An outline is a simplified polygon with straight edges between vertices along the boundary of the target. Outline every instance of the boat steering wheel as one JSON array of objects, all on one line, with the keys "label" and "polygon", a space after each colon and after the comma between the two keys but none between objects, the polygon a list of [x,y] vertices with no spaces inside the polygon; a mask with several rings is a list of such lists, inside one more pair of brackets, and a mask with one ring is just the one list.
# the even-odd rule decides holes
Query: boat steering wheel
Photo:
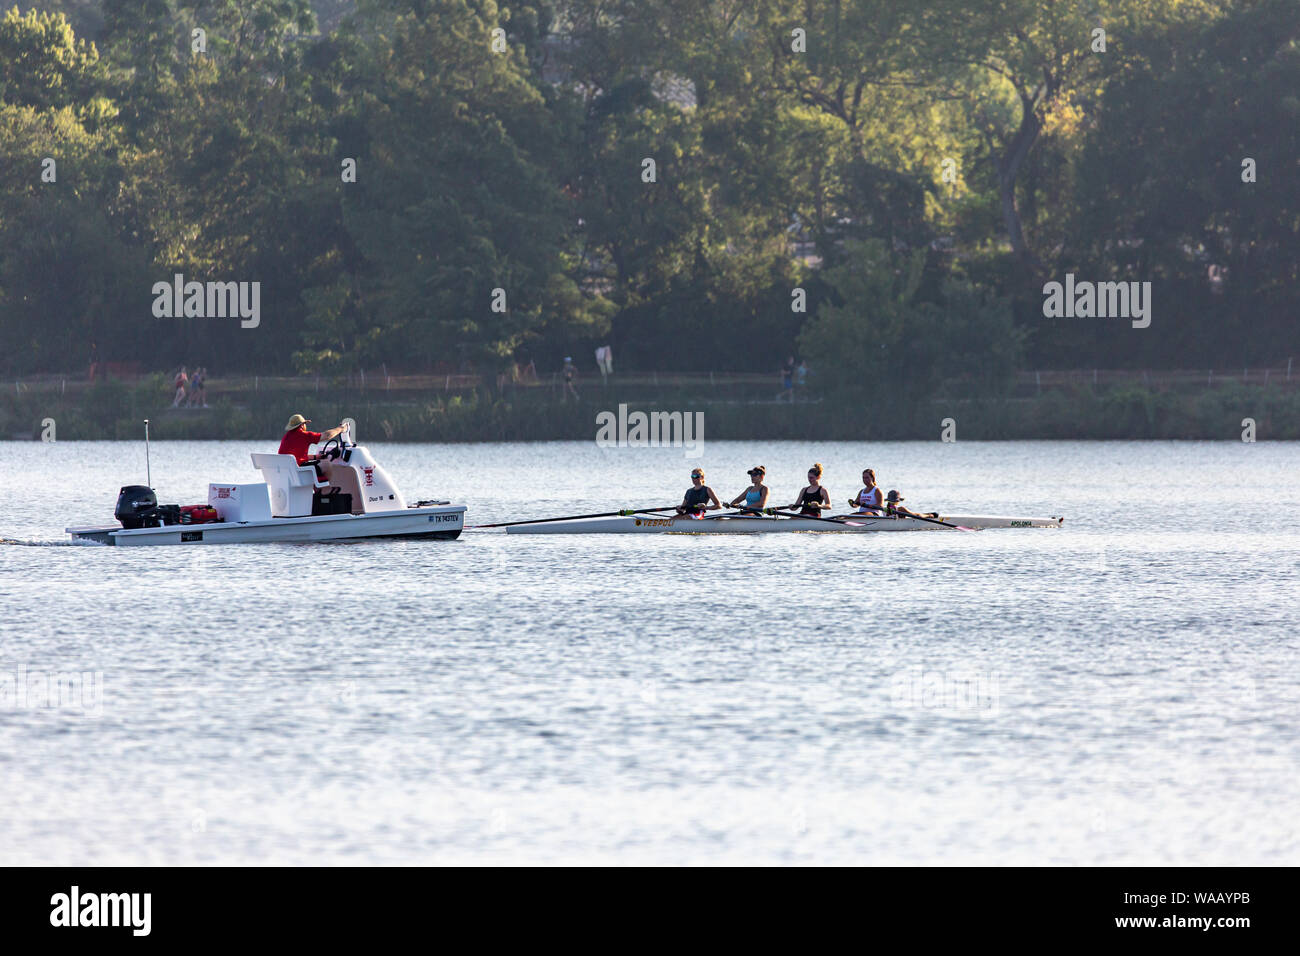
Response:
[{"label": "boat steering wheel", "polygon": [[[318,457],[334,460],[341,456],[343,447],[341,436],[335,436],[327,441],[321,448]],[[331,445],[335,446],[331,451]]]}]

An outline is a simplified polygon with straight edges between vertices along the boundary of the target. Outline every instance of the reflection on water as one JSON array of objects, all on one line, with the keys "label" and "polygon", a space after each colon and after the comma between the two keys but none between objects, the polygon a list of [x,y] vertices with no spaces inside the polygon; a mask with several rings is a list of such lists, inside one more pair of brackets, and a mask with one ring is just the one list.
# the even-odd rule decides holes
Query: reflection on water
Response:
[{"label": "reflection on water", "polygon": [[[772,444],[709,442],[702,464],[720,497],[741,492],[750,466],[765,463],[775,496],[794,496],[809,463],[821,460],[834,501],[850,497],[865,466],[917,508],[1067,516],[1064,530],[858,535],[521,537],[470,531],[458,541],[174,548],[0,547],[0,802],[0,858],[12,863],[209,862],[699,862],[1298,863],[1296,597],[1300,566],[1296,446],[1240,443]],[[408,495],[467,503],[469,524],[676,502],[690,481],[679,450],[600,449],[589,443],[371,447]],[[109,522],[118,487],[141,479],[143,450],[131,443],[4,444],[2,539],[54,545],[66,525]],[[201,502],[209,481],[254,479],[244,443],[154,443],[152,470],[161,501]]]}]

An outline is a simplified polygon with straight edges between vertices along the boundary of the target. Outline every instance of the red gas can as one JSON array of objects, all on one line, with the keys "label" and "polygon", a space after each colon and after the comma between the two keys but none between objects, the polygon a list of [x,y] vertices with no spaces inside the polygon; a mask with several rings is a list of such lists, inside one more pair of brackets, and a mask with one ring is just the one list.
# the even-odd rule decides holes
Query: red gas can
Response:
[{"label": "red gas can", "polygon": [[218,511],[209,504],[182,506],[180,510],[180,524],[195,524],[210,523],[219,521]]}]

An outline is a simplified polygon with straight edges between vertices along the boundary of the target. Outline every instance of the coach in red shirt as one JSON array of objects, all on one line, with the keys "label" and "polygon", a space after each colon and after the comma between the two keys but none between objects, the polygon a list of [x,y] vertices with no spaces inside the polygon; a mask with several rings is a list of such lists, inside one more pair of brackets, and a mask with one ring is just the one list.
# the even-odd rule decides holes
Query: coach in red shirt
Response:
[{"label": "coach in red shirt", "polygon": [[322,433],[308,431],[305,426],[311,421],[296,413],[289,420],[283,437],[280,444],[278,454],[293,454],[299,466],[307,463],[309,448],[312,444],[328,441],[346,430],[346,426],[341,424]]}]

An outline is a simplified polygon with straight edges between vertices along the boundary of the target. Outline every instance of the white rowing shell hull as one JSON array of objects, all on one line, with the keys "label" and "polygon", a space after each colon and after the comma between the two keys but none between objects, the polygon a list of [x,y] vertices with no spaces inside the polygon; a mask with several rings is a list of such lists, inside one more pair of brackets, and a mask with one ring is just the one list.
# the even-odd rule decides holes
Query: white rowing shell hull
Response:
[{"label": "white rowing shell hull", "polygon": [[[890,518],[854,517],[850,522],[838,527],[825,521],[796,518],[756,517],[728,517],[697,519],[680,517],[670,518],[651,516],[619,516],[606,518],[581,519],[511,526],[505,530],[510,534],[644,534],[665,533],[688,534],[737,534],[797,532],[859,533],[933,530],[951,530],[934,523],[913,518]],[[938,520],[972,529],[1000,528],[1059,528],[1065,519],[1059,517],[1032,517],[941,515]]]},{"label": "white rowing shell hull", "polygon": [[75,541],[87,541],[119,546],[141,546],[330,541],[379,537],[456,538],[463,528],[464,506],[438,506],[356,515],[330,515],[243,522],[219,522],[126,530],[119,527],[66,529]]}]

